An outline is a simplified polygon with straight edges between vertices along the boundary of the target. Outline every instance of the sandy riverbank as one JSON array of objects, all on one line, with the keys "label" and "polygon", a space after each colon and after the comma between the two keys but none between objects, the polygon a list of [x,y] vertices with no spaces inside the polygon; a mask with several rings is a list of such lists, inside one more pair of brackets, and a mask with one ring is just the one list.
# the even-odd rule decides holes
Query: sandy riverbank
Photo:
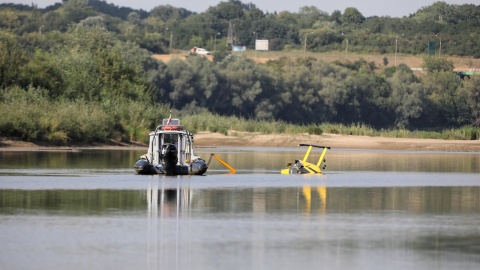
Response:
[{"label": "sandy riverbank", "polygon": [[411,139],[413,138],[391,138],[363,136],[354,136],[331,134],[313,135],[303,134],[297,135],[275,134],[258,134],[235,132],[226,136],[218,133],[200,132],[194,136],[196,146],[255,146],[278,147],[296,147],[300,143],[306,143],[327,146],[337,149],[360,149],[383,150],[400,150],[423,151],[473,152],[480,152],[480,140],[473,141],[457,140]]},{"label": "sandy riverbank", "polygon": [[[293,135],[287,134],[262,134],[230,131],[228,136],[219,133],[203,132],[196,133],[194,136],[196,147],[219,146],[240,146],[283,147],[297,147],[299,143],[304,143],[320,145],[332,147],[332,149],[360,149],[383,150],[435,151],[458,152],[480,152],[480,140],[471,141],[459,140],[445,140],[425,139],[403,138],[393,138],[362,136],[354,136],[331,134],[314,135],[302,134]],[[148,146],[141,144],[129,144],[112,142],[107,144],[81,145],[75,145],[68,147],[63,147],[43,145],[3,138],[0,141],[0,151],[32,151],[39,150],[43,151],[54,150],[70,150],[90,148],[115,149],[124,149],[128,148],[137,149],[144,149]]]}]

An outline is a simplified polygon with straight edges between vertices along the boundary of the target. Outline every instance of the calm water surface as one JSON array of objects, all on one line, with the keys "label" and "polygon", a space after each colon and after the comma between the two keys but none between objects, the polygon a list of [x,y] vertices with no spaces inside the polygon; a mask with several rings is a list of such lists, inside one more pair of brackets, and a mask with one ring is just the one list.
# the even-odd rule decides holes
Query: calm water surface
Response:
[{"label": "calm water surface", "polygon": [[[327,153],[327,169],[323,175],[280,175],[279,170],[288,162],[303,158],[304,149],[258,148],[198,148],[196,152],[208,160],[210,153],[215,153],[239,171],[232,175],[214,159],[206,176],[165,177],[161,175],[141,176],[134,173],[133,164],[146,150],[85,150],[77,152],[0,152],[0,269],[309,269],[480,269],[480,153],[457,153],[370,151],[331,151]],[[317,150],[311,156],[314,163],[319,154]]]}]

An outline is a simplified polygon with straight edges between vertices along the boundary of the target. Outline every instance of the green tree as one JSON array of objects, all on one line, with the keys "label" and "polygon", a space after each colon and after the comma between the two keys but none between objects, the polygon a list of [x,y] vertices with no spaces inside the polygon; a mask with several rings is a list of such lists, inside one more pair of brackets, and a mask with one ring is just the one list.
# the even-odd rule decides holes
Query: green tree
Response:
[{"label": "green tree", "polygon": [[433,102],[434,106],[427,123],[435,123],[435,126],[446,127],[458,126],[460,124],[465,124],[465,118],[469,118],[464,115],[466,104],[459,95],[457,90],[461,83],[456,74],[450,71],[438,71],[424,78],[423,82],[430,92],[429,99]]},{"label": "green tree", "polygon": [[386,127],[390,126],[394,118],[393,113],[391,109],[390,102],[391,89],[384,79],[372,73],[360,70],[350,77],[350,79],[345,80],[345,86],[351,94],[348,111],[352,114],[345,116],[346,123],[350,122],[357,123],[366,123],[376,127]]},{"label": "green tree", "polygon": [[351,101],[352,93],[345,86],[344,81],[349,80],[352,75],[352,72],[345,68],[340,66],[323,62],[319,62],[316,70],[319,72],[315,75],[321,77],[322,84],[322,88],[320,95],[326,107],[324,109],[321,113],[324,117],[323,121],[332,122],[348,122],[347,118],[349,114],[347,111]]},{"label": "green tree", "polygon": [[437,72],[442,72],[453,71],[454,67],[453,62],[445,58],[440,57],[436,57],[428,56],[424,58],[424,63],[422,64],[422,68],[426,70],[427,72],[431,74]]},{"label": "green tree", "polygon": [[224,114],[231,115],[254,117],[255,109],[263,91],[263,85],[268,75],[265,70],[256,65],[253,61],[242,57],[227,60],[217,65],[216,71],[219,82],[216,92],[211,95],[210,105],[213,111]]},{"label": "green tree", "polygon": [[88,0],[69,0],[65,2],[64,2],[63,6],[65,11],[65,20],[69,23],[73,22],[77,23],[86,18],[91,16],[95,16],[96,12],[88,5]]},{"label": "green tree", "polygon": [[68,26],[68,22],[66,22],[64,17],[59,13],[61,12],[53,11],[47,13],[43,15],[44,26],[43,30],[46,31],[50,30],[51,31],[55,30],[60,31],[66,31]]},{"label": "green tree", "polygon": [[384,56],[383,61],[384,66],[387,66],[389,62],[387,57],[385,57]]},{"label": "green tree", "polygon": [[169,62],[167,67],[167,71],[172,79],[170,80],[171,90],[169,93],[169,97],[173,104],[177,108],[181,108],[194,100],[198,85],[196,80],[197,76],[196,70],[194,70],[190,62],[185,61],[178,59],[174,59]]},{"label": "green tree", "polygon": [[10,9],[2,9],[4,10],[0,10],[0,29],[6,29],[11,30],[16,28],[20,26],[21,25],[21,21],[20,21],[18,12],[15,11]]},{"label": "green tree", "polygon": [[362,24],[365,20],[365,18],[359,10],[358,12],[358,9],[351,7],[347,7],[349,8],[346,8],[341,18],[342,22],[348,24],[358,25]]},{"label": "green tree", "polygon": [[318,9],[317,7],[313,6],[305,6],[301,7],[298,14],[299,16],[299,20],[298,22],[300,27],[303,28],[311,29],[317,22],[322,21],[326,21],[330,18],[329,17],[328,13],[325,12]]},{"label": "green tree", "polygon": [[242,2],[237,0],[230,0],[227,2],[220,2],[217,6],[213,6],[208,9],[207,12],[211,14],[218,19],[229,20],[241,18],[244,16],[244,9],[242,5]]},{"label": "green tree", "polygon": [[427,98],[425,86],[423,86],[410,68],[403,64],[402,64],[396,68],[394,73],[387,80],[391,86],[392,90],[391,99],[391,104],[392,108],[395,112],[395,119],[394,126],[401,128],[409,128],[413,126],[422,115],[425,107],[429,106],[430,102]]},{"label": "green tree", "polygon": [[64,85],[62,77],[62,72],[56,62],[57,59],[50,53],[37,49],[35,53],[31,59],[26,65],[22,67],[21,76],[21,84],[25,89],[29,86],[36,88],[42,88],[47,90],[50,97],[54,98],[58,98],[61,94],[61,90]]},{"label": "green tree", "polygon": [[341,24],[342,21],[341,20],[342,14],[340,10],[334,10],[331,15],[330,18],[330,20],[336,22],[337,24]]},{"label": "green tree", "polygon": [[192,12],[187,10],[188,9],[181,8],[177,8],[170,5],[160,5],[153,8],[150,12],[150,16],[154,17],[158,17],[161,21],[166,22],[180,21],[180,20],[184,19],[193,14]]},{"label": "green tree", "polygon": [[0,87],[4,88],[5,87],[15,85],[19,83],[20,71],[23,65],[25,65],[27,59],[16,36],[12,33],[0,30]]},{"label": "green tree", "polygon": [[283,71],[280,75],[282,79],[281,82],[283,91],[279,95],[283,104],[284,104],[280,115],[284,120],[300,123],[308,123],[326,121],[328,120],[328,109],[324,102],[324,97],[322,93],[324,87],[323,82],[323,74],[327,74],[331,76],[328,65],[322,61],[318,61],[312,58],[303,58],[295,62],[286,60]]},{"label": "green tree", "polygon": [[324,28],[315,29],[314,31],[309,37],[308,47],[311,47],[308,49],[313,49],[316,51],[327,51],[332,47],[329,45],[341,43],[342,38],[336,30],[328,27],[322,27]]},{"label": "green tree", "polygon": [[183,61],[179,59],[174,59],[168,63],[167,68],[168,75],[171,79],[170,84],[171,88],[168,94],[170,99],[176,108],[180,109],[185,106],[192,103],[196,104],[196,106],[207,107],[210,99],[217,99],[213,96],[218,85],[218,81],[215,73],[213,69],[214,65],[212,62],[203,57],[197,56],[199,57],[189,57],[187,61]]},{"label": "green tree", "polygon": [[469,106],[470,114],[471,124],[476,125],[474,126],[480,127],[480,79],[478,76],[474,76],[470,79],[468,79],[463,83],[463,87],[459,88],[459,96],[464,97],[464,102]]},{"label": "green tree", "polygon": [[149,89],[145,83],[145,76],[141,76],[142,67],[137,64],[131,64],[127,63],[125,52],[119,41],[110,33],[104,29],[93,27],[85,27],[77,26],[71,28],[68,32],[64,34],[55,48],[54,62],[59,71],[60,69],[63,87],[59,87],[60,92],[59,95],[69,99],[98,100],[124,98],[137,99],[142,97],[147,94]]}]

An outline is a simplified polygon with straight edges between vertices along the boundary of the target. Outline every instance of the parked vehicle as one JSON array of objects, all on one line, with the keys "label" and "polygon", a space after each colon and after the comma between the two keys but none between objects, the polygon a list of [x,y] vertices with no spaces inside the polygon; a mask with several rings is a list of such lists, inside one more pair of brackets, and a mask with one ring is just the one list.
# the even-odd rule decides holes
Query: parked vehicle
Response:
[{"label": "parked vehicle", "polygon": [[195,50],[195,54],[200,55],[210,55],[211,53],[211,52],[203,48],[196,48]]}]

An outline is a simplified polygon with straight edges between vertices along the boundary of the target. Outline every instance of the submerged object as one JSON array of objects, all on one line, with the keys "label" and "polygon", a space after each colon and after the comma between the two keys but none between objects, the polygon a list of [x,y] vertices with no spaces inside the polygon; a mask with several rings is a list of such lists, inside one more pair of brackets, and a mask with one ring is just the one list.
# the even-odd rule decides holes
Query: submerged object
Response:
[{"label": "submerged object", "polygon": [[149,145],[147,154],[143,155],[136,162],[134,166],[136,173],[141,174],[189,175],[202,175],[207,171],[208,167],[205,161],[201,157],[194,154],[193,145],[193,134],[189,132],[184,126],[180,125],[180,119],[172,119],[171,117],[167,119],[163,119],[162,124],[149,134]]},{"label": "submerged object", "polygon": [[[331,147],[313,145],[309,144],[299,144],[299,146],[308,146],[307,151],[302,161],[297,159],[293,162],[295,163],[289,162],[287,165],[287,167],[281,170],[281,174],[318,174],[322,173],[322,169],[326,169],[326,161],[325,157],[327,150]],[[318,164],[314,164],[307,161],[307,160],[311,151],[313,147],[318,148],[324,148],[317,163]]]}]

